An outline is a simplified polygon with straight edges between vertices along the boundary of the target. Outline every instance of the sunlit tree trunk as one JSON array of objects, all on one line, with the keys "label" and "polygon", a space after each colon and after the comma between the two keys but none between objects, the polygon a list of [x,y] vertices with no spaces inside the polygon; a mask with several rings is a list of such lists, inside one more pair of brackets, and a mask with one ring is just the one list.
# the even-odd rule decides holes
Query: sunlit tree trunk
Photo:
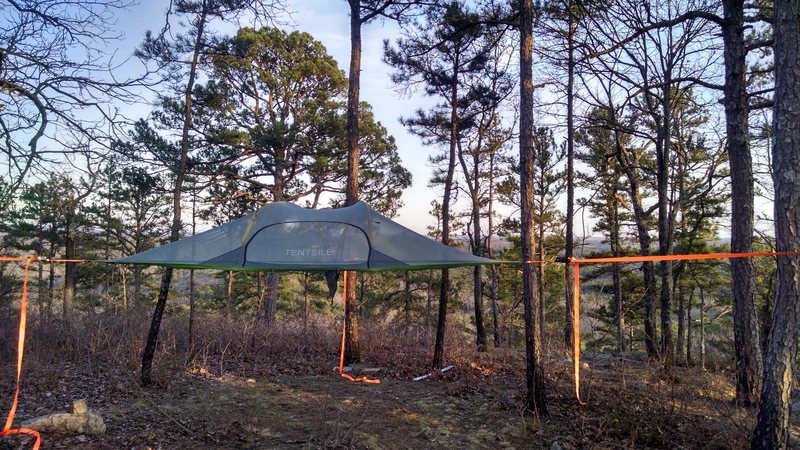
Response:
[{"label": "sunlit tree trunk", "polygon": [[[535,259],[536,251],[534,215],[534,189],[535,159],[533,141],[533,76],[532,72],[533,28],[533,0],[520,0],[520,20],[519,24],[520,38],[520,134],[521,217],[522,257],[524,262]],[[538,416],[547,415],[547,408],[542,351],[541,333],[540,329],[543,325],[537,316],[540,299],[536,290],[536,270],[532,264],[523,264],[523,290],[522,297],[524,309],[526,360],[526,410]]]},{"label": "sunlit tree trunk", "polygon": [[[187,84],[184,93],[184,114],[181,139],[181,148],[175,175],[175,182],[173,194],[173,215],[170,233],[170,242],[179,240],[182,223],[181,216],[181,200],[187,165],[189,146],[189,133],[192,116],[192,94],[194,87],[201,48],[207,17],[207,4],[203,1],[203,7],[195,25],[193,54]],[[156,347],[161,322],[166,304],[173,275],[173,269],[168,267],[164,269],[160,283],[156,305],[153,314],[150,328],[142,357],[142,363],[140,378],[142,385],[147,386],[152,385],[152,362]]]},{"label": "sunlit tree trunk", "polygon": [[[722,29],[724,48],[723,54],[725,70],[724,100],[726,123],[726,133],[731,179],[731,216],[737,219],[731,221],[731,251],[736,252],[753,252],[754,212],[754,179],[748,132],[748,104],[746,64],[746,50],[744,38],[744,0],[723,0],[724,22]],[[731,284],[733,296],[734,352],[736,363],[736,401],[744,405],[752,405],[755,401],[762,363],[755,306],[755,267],[751,258],[731,258]]]},{"label": "sunlit tree trunk", "polygon": [[[773,168],[776,251],[800,251],[800,141],[800,41],[800,0],[775,0],[774,5],[774,46],[775,86],[773,120]],[[756,426],[752,442],[752,449],[775,449],[788,447],[789,441],[792,384],[795,380],[795,369],[800,327],[800,256],[777,257],[777,284],[767,351]]]}]

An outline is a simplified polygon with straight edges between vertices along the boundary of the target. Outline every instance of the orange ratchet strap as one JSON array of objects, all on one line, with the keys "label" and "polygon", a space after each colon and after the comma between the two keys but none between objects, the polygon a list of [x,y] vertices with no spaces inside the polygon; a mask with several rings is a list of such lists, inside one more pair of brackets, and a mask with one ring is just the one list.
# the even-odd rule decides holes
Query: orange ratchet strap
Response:
[{"label": "orange ratchet strap", "polygon": [[346,320],[347,286],[347,272],[343,272],[344,276],[343,306],[345,311],[345,316],[343,319],[343,325],[341,345],[339,367],[339,372],[340,376],[352,382],[361,382],[369,384],[378,384],[382,381],[378,379],[373,379],[366,377],[353,377],[343,371],[344,367],[344,359],[346,339]]},{"label": "orange ratchet strap", "polygon": [[691,254],[612,257],[580,259],[572,257],[569,262],[573,264],[574,272],[573,301],[573,374],[575,382],[575,394],[579,404],[585,405],[580,396],[580,312],[579,308],[580,302],[580,264],[619,263],[629,263],[659,261],[675,261],[721,259],[786,256],[791,255],[800,255],[800,251],[784,251],[780,252],[763,252],[729,253]]},{"label": "orange ratchet strap", "polygon": [[20,308],[20,319],[18,336],[16,382],[13,402],[3,429],[0,433],[0,437],[18,434],[23,434],[31,436],[35,439],[33,446],[33,450],[38,450],[41,443],[41,438],[39,432],[35,430],[23,428],[11,429],[18,404],[20,388],[21,375],[23,359],[27,320],[27,288],[30,263],[36,260],[35,256],[24,258],[14,258],[0,257],[0,261],[25,261],[25,265],[23,281],[23,289]]}]

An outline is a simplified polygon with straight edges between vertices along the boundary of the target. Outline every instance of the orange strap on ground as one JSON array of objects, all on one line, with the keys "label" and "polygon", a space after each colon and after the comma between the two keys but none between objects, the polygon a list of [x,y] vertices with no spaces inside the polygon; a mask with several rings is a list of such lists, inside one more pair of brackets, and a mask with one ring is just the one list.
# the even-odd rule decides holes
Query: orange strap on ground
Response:
[{"label": "orange strap on ground", "polygon": [[347,299],[347,273],[343,272],[344,285],[343,294],[343,305],[345,312],[345,316],[343,319],[343,325],[339,366],[339,372],[340,376],[352,382],[361,382],[369,384],[380,384],[380,379],[373,379],[366,377],[352,377],[351,375],[344,373],[344,359],[346,340],[346,323],[347,305],[346,307]]},{"label": "orange strap on ground", "polygon": [[0,261],[17,260],[15,261],[25,260],[25,265],[23,283],[23,289],[20,308],[20,319],[18,335],[16,382],[13,402],[3,429],[0,433],[0,437],[17,434],[24,434],[32,436],[34,439],[33,450],[38,450],[41,443],[41,438],[38,431],[24,428],[13,429],[11,428],[18,404],[19,396],[26,330],[27,320],[27,288],[30,263],[36,260],[36,256],[19,259],[5,258],[0,258]]},{"label": "orange strap on ground", "polygon": [[574,269],[573,304],[573,367],[575,386],[575,394],[578,401],[581,405],[585,405],[580,396],[580,312],[579,308],[580,302],[580,264],[603,263],[627,263],[661,261],[676,261],[721,259],[800,255],[800,251],[784,251],[782,252],[762,252],[728,253],[691,254],[612,257],[578,259],[573,257],[570,261],[573,265]]}]

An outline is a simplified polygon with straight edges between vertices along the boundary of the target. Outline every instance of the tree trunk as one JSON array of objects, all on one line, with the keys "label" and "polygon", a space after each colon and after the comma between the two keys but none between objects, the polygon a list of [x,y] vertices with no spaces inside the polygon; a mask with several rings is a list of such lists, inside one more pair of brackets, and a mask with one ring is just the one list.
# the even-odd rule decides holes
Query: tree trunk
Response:
[{"label": "tree trunk", "polygon": [[[754,219],[754,182],[748,132],[748,100],[746,74],[746,54],[744,38],[744,2],[740,0],[723,0],[725,23],[722,27],[725,73],[724,98],[727,143],[731,178],[731,217],[737,218],[731,221],[731,252],[752,252]],[[755,307],[755,267],[751,258],[735,258],[730,260],[732,278],[734,337],[734,351],[736,363],[736,403],[749,406],[755,402],[762,361]]]},{"label": "tree trunk", "polygon": [[[450,223],[450,205],[456,158],[459,120],[458,113],[458,80],[459,60],[457,56],[453,63],[453,80],[450,95],[451,114],[450,119],[450,140],[448,160],[448,169],[445,183],[442,207],[442,241],[443,245],[449,245]],[[442,269],[440,285],[439,307],[434,354],[432,364],[433,369],[439,369],[443,368],[444,345],[449,288],[449,269]]]},{"label": "tree trunk", "polygon": [[304,272],[303,277],[303,306],[304,327],[307,327],[310,311],[309,285],[309,276],[308,272]]},{"label": "tree trunk", "polygon": [[122,287],[122,303],[123,309],[128,309],[129,304],[128,300],[127,285],[127,281],[124,267],[120,266],[121,281]]},{"label": "tree trunk", "polygon": [[684,339],[686,332],[685,313],[686,309],[685,304],[685,290],[682,283],[678,282],[678,309],[677,313],[678,317],[678,323],[676,345],[676,353],[679,364],[683,358],[684,352]]},{"label": "tree trunk", "polygon": [[195,312],[195,270],[191,268],[189,275],[189,319],[188,328],[190,347],[191,347],[194,341],[194,334]]},{"label": "tree trunk", "polygon": [[234,271],[228,271],[227,278],[228,278],[227,289],[224,308],[224,314],[226,318],[231,318],[232,298],[233,291]]},{"label": "tree trunk", "polygon": [[[486,334],[483,315],[483,291],[482,266],[478,265],[473,268],[473,289],[476,327],[476,343],[478,351],[486,351]],[[473,202],[472,218],[473,222],[473,234],[474,246],[473,253],[478,256],[482,256],[480,249],[480,222],[479,199],[475,198],[478,195],[473,195]]]},{"label": "tree trunk", "polygon": [[405,326],[407,332],[411,325],[411,285],[409,275],[409,271],[404,272],[404,304]]},{"label": "tree trunk", "polygon": [[37,298],[39,319],[41,320],[43,316],[46,301],[44,293],[45,289],[45,284],[43,274],[43,264],[40,260],[38,263],[37,286]]},{"label": "tree trunk", "polygon": [[[800,27],[800,2],[796,0],[776,0],[774,4],[774,24],[775,102],[773,116],[773,165],[775,234],[777,251],[800,251],[800,235],[798,229],[800,222],[800,108]],[[800,256],[783,256],[777,258],[777,285],[764,370],[764,374],[756,426],[752,443],[752,449],[775,449],[788,447],[791,407],[790,403],[800,327]]]},{"label": "tree trunk", "polygon": [[[494,210],[493,206],[494,198],[494,168],[495,154],[493,151],[490,157],[489,181],[488,210],[487,252],[490,259],[494,257],[492,237],[495,231],[493,218]],[[498,323],[498,305],[497,301],[498,293],[498,277],[496,265],[490,265],[490,285],[492,308],[493,338],[495,347],[500,347],[500,339]]]},{"label": "tree trunk", "polygon": [[[350,17],[351,53],[349,73],[347,116],[347,133],[348,155],[345,205],[354,205],[359,199],[359,118],[361,55],[362,48],[360,0],[349,0]],[[355,313],[357,274],[353,272],[345,272],[344,282],[347,286],[348,298],[344,299],[345,305],[345,366],[361,361],[360,349],[358,338],[358,318]]]},{"label": "tree trunk", "polygon": [[260,274],[264,288],[262,292],[262,297],[261,302],[264,309],[264,320],[265,324],[272,324],[275,319],[277,310],[278,292],[280,281],[280,275],[275,272],[270,272],[266,273],[262,272]]},{"label": "tree trunk", "polygon": [[[194,339],[195,308],[195,270],[190,268],[189,277],[189,322],[188,327],[190,348],[193,347]],[[196,220],[196,208],[197,192],[195,188],[192,194],[192,235],[195,236],[197,227]]]},{"label": "tree trunk", "polygon": [[[535,157],[532,137],[533,125],[533,93],[534,89],[532,73],[533,27],[533,7],[532,0],[520,0],[520,138],[521,194],[521,219],[522,255],[523,261],[534,260],[536,247],[533,216],[534,210],[534,170]],[[536,315],[541,300],[536,289],[536,272],[532,264],[523,264],[523,291],[522,298],[524,306],[526,363],[526,410],[536,415],[543,416],[548,414],[546,399],[542,355],[541,328],[542,324]]]},{"label": "tree trunk", "polygon": [[[76,276],[76,263],[68,261],[65,265],[65,271],[64,286],[62,302],[62,317],[66,322],[70,319],[75,296]],[[70,260],[75,259],[76,233],[75,215],[76,207],[74,194],[70,191],[67,212],[65,216],[66,223],[65,244],[65,259]]]},{"label": "tree trunk", "polygon": [[358,320],[357,289],[357,281],[354,272],[344,272],[344,281],[347,285],[348,294],[344,301],[345,316],[347,320],[345,331],[347,344],[345,350],[345,355],[344,359],[346,365],[361,362],[360,350]]},{"label": "tree trunk", "polygon": [[693,286],[689,292],[689,296],[687,305],[686,310],[686,326],[687,330],[686,339],[686,362],[689,367],[694,365],[692,350],[692,329],[693,329],[691,316],[694,297],[695,288]]},{"label": "tree trunk", "polygon": [[701,369],[705,371],[706,369],[706,351],[705,328],[705,316],[706,312],[705,307],[705,303],[704,288],[701,286],[699,286],[700,306],[700,359]]},{"label": "tree trunk", "polygon": [[[659,249],[659,255],[670,255],[673,251],[673,243],[672,234],[674,227],[672,221],[673,216],[669,193],[669,175],[671,164],[670,146],[671,134],[671,76],[669,68],[665,74],[665,86],[662,90],[662,118],[661,135],[658,141],[661,145],[656,145],[657,161],[657,174]],[[672,261],[659,261],[661,282],[660,291],[661,347],[661,356],[664,367],[667,372],[671,372],[675,363],[675,343],[672,328],[673,265]]]},{"label": "tree trunk", "polygon": [[772,307],[771,302],[774,295],[774,284],[776,273],[774,271],[770,276],[768,281],[769,285],[767,295],[763,298],[762,313],[762,321],[760,327],[760,347],[763,355],[765,355],[768,347],[768,339],[771,322]]},{"label": "tree trunk", "polygon": [[[568,46],[567,111],[567,166],[566,170],[567,182],[567,205],[565,229],[565,257],[568,262],[574,255],[574,237],[573,233],[574,201],[574,107],[573,99],[574,92],[574,71],[575,67],[574,54],[574,33],[575,29],[572,0],[568,0],[567,5],[568,29]],[[565,320],[564,335],[566,348],[571,350],[573,339],[573,294],[574,276],[572,264],[565,264]]]},{"label": "tree trunk", "polygon": [[[55,300],[55,267],[53,263],[49,264],[48,281],[48,297],[47,312],[48,318],[53,318],[53,307]],[[55,257],[55,243],[51,241],[49,251],[48,257],[52,259]]]},{"label": "tree trunk", "polygon": [[[640,250],[642,256],[650,255],[651,238],[649,234],[649,227],[639,192],[639,180],[633,166],[629,164],[623,147],[619,129],[614,111],[610,109],[610,116],[615,127],[614,133],[616,154],[617,161],[624,171],[628,180],[628,186]],[[643,262],[642,267],[644,286],[644,336],[645,346],[648,357],[653,358],[658,356],[658,350],[656,345],[657,337],[655,321],[656,284],[654,263],[650,262]]]},{"label": "tree trunk", "polygon": [[133,268],[133,297],[135,304],[138,304],[141,295],[142,277],[143,268],[136,264]]},{"label": "tree trunk", "polygon": [[430,330],[431,325],[432,311],[433,283],[433,270],[429,270],[428,276],[428,280],[426,294],[426,310],[425,321],[426,333]]},{"label": "tree trunk", "polygon": [[498,300],[499,285],[497,269],[496,265],[491,265],[490,269],[491,273],[492,310],[493,332],[493,338],[495,347],[501,347],[501,341],[499,329],[498,317],[499,313]]},{"label": "tree trunk", "polygon": [[[625,351],[626,346],[625,337],[625,322],[621,278],[620,264],[612,263],[612,281],[614,294],[615,308],[615,317],[617,337],[617,348],[620,352]],[[615,195],[612,195],[611,215],[610,226],[610,244],[613,257],[620,257],[619,227],[619,205]]]},{"label": "tree trunk", "polygon": [[[201,46],[207,15],[206,3],[203,1],[203,8],[198,18],[192,60],[184,96],[185,107],[182,130],[181,149],[178,165],[175,175],[175,183],[173,195],[173,218],[171,226],[170,242],[177,241],[180,235],[181,225],[181,196],[186,173],[189,145],[189,132],[192,116],[191,104]],[[141,385],[148,386],[152,384],[152,362],[155,351],[161,323],[173,275],[173,269],[168,267],[164,269],[159,288],[158,296],[142,357],[142,365],[140,375]]]},{"label": "tree trunk", "polygon": [[[537,313],[539,318],[538,320],[541,325],[539,328],[540,334],[539,338],[543,345],[545,341],[545,269],[545,264],[543,263],[536,264],[536,268],[538,272],[537,282],[537,286],[539,301],[539,305]],[[544,238],[544,222],[540,219],[538,226],[537,240],[538,250],[538,258],[540,261],[544,261],[545,257]],[[543,217],[544,201],[543,197],[540,197],[540,208],[539,212]],[[540,175],[544,178],[544,172]]]}]

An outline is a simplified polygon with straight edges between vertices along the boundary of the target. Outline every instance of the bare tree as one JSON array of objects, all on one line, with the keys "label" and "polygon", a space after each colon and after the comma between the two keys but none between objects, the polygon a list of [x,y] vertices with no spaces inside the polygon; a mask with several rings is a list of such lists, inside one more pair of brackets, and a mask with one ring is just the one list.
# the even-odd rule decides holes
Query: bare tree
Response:
[{"label": "bare tree", "polygon": [[50,162],[63,162],[63,156],[87,151],[104,153],[108,148],[110,135],[118,133],[124,121],[114,100],[129,104],[140,100],[131,88],[142,83],[144,78],[119,79],[114,70],[121,62],[112,60],[103,49],[122,37],[112,31],[116,13],[132,4],[129,0],[79,0],[68,2],[57,0],[10,0],[0,5],[3,23],[0,27],[0,164],[3,180],[0,184],[0,215],[10,204],[27,175],[45,168]]}]

